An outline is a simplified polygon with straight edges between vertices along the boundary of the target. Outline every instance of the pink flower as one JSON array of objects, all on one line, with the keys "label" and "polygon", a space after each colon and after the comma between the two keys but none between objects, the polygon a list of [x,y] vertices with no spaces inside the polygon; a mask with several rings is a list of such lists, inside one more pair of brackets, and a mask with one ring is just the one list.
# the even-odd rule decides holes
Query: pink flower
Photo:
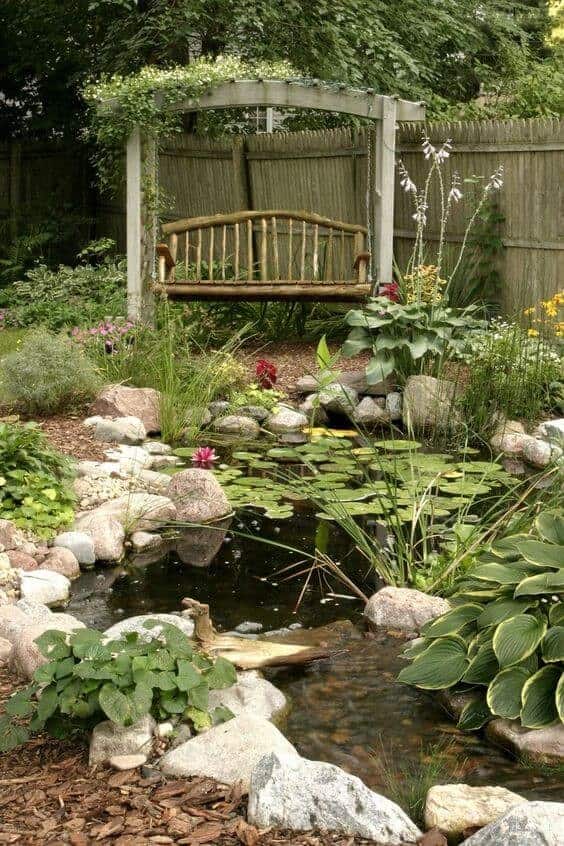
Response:
[{"label": "pink flower", "polygon": [[273,363],[265,359],[259,359],[256,366],[255,373],[258,382],[261,388],[266,389],[272,389],[277,380],[277,368]]},{"label": "pink flower", "polygon": [[212,466],[213,462],[217,461],[219,457],[215,452],[214,448],[206,446],[201,446],[196,449],[193,454],[191,460],[194,465],[201,468],[208,468]]}]

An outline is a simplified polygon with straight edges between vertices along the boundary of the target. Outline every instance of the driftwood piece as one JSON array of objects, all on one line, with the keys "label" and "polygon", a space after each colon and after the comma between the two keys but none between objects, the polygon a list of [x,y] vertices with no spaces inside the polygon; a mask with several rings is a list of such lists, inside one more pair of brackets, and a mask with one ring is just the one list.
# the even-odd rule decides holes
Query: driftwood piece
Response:
[{"label": "driftwood piece", "polygon": [[328,657],[332,651],[326,647],[314,647],[263,640],[249,640],[233,636],[216,633],[210,618],[209,606],[187,597],[181,601],[183,606],[191,611],[195,627],[194,636],[203,650],[215,657],[223,657],[229,660],[240,669],[258,669],[270,666],[281,666],[295,664],[305,664],[318,659]]}]

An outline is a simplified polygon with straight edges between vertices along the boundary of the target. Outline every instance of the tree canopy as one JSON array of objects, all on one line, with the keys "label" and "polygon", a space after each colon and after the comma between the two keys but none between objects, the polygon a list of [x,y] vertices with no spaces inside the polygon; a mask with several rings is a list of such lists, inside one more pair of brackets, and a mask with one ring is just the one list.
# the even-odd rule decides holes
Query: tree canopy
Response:
[{"label": "tree canopy", "polygon": [[546,37],[552,25],[546,0],[317,0],[154,0],[16,0],[3,0],[0,16],[0,131],[2,135],[62,136],[79,132],[83,119],[82,87],[89,81],[111,73],[129,74],[150,63],[162,67],[189,63],[200,55],[232,54],[251,61],[287,60],[304,75],[375,88],[380,92],[429,101],[431,113],[471,101],[483,86],[497,88],[533,71],[550,53]]}]

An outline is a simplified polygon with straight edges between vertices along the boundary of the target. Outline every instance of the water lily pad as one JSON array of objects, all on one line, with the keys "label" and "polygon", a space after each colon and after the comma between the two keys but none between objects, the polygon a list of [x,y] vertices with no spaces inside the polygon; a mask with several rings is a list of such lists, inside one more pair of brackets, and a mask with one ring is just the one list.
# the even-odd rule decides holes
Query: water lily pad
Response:
[{"label": "water lily pad", "polygon": [[394,452],[409,451],[413,451],[421,448],[422,444],[419,442],[411,440],[401,440],[384,440],[375,442],[374,446],[378,447],[380,449]]}]

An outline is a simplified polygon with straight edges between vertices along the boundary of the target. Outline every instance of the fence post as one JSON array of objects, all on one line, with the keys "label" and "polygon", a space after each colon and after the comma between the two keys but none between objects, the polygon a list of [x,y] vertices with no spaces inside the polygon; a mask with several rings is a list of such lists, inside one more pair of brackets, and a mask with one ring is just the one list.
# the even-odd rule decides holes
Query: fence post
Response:
[{"label": "fence post", "polygon": [[383,103],[382,119],[376,123],[374,204],[372,246],[375,256],[373,263],[375,270],[374,289],[392,280],[393,270],[394,201],[396,109],[396,100],[387,96]]},{"label": "fence post", "polygon": [[128,317],[133,320],[151,317],[153,300],[148,289],[150,284],[154,279],[154,259],[156,235],[156,220],[154,207],[150,209],[151,219],[147,217],[148,211],[145,205],[144,180],[150,182],[153,189],[156,176],[156,145],[154,140],[142,138],[139,127],[135,127],[128,138],[126,152],[127,268],[127,303]]}]

